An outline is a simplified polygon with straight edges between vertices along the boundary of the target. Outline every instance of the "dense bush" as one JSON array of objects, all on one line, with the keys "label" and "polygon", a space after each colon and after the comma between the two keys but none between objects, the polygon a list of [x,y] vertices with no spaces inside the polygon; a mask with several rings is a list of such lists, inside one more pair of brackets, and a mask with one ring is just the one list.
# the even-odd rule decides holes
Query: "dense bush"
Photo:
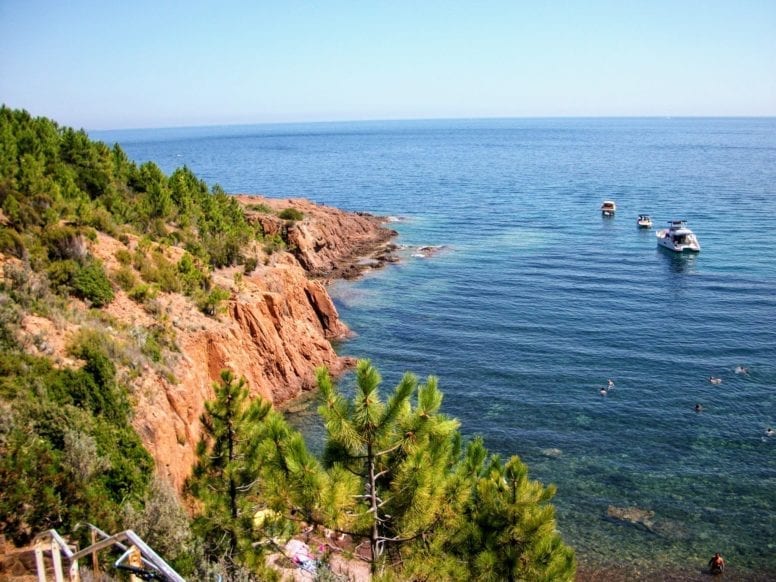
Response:
[{"label": "dense bush", "polygon": [[207,315],[214,316],[220,312],[222,303],[230,297],[230,292],[220,287],[215,287],[208,292],[200,292],[195,298],[198,308]]},{"label": "dense bush", "polygon": [[[197,249],[204,262],[219,267],[240,263],[247,242],[260,238],[261,232],[249,224],[239,203],[217,186],[210,188],[187,168],[180,168],[168,177],[152,162],[135,165],[117,144],[112,147],[90,140],[85,132],[64,128],[45,118],[34,118],[25,111],[14,110],[1,106],[0,114],[0,207],[13,228],[31,235],[42,234],[45,228],[58,225],[65,221],[75,225],[88,225],[115,236],[127,225],[159,241],[183,240]],[[54,258],[73,258],[75,238],[60,237],[51,243],[65,242],[64,249],[52,243]]]},{"label": "dense bush", "polygon": [[289,207],[280,212],[279,215],[280,218],[285,220],[296,221],[302,220],[304,218],[304,214],[299,210],[293,207]]},{"label": "dense bush", "polygon": [[110,282],[105,272],[101,263],[95,260],[90,260],[86,264],[81,266],[75,273],[72,280],[72,284],[73,294],[80,298],[90,301],[94,307],[102,307],[110,303],[114,298],[114,293]]},{"label": "dense bush", "polygon": [[0,353],[0,395],[5,403],[0,408],[0,531],[19,544],[28,542],[35,533],[52,527],[71,532],[76,523],[83,521],[98,523],[112,531],[120,526],[121,504],[142,502],[153,468],[153,461],[128,422],[128,399],[126,389],[116,382],[115,368],[108,354],[104,336],[91,336],[87,334],[79,338],[72,348],[72,354],[84,360],[82,369],[57,369],[45,358],[33,357],[10,348]]},{"label": "dense bush", "polygon": [[6,227],[0,226],[0,252],[6,253],[16,257],[22,259],[26,256],[26,250],[23,239],[17,232],[12,229]]}]

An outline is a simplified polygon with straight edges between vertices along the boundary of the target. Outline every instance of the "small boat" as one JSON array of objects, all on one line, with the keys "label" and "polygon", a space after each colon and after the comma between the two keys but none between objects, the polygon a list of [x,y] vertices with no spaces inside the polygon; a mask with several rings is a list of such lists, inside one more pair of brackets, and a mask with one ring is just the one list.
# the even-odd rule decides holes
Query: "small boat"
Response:
[{"label": "small boat", "polygon": [[660,230],[656,232],[658,245],[675,252],[682,252],[687,251],[700,252],[700,245],[694,233],[688,228],[685,220],[674,220],[669,222],[669,228]]},{"label": "small boat", "polygon": [[609,200],[604,200],[601,206],[601,211],[603,216],[614,216],[616,209],[616,202]]},{"label": "small boat", "polygon": [[640,214],[637,219],[637,224],[639,228],[651,228],[653,224],[650,216],[645,214]]}]

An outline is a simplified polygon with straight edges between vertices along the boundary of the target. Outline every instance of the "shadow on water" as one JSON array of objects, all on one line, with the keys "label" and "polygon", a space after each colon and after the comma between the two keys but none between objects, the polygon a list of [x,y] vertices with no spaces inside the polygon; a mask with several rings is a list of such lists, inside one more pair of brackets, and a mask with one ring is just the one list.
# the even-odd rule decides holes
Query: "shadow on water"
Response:
[{"label": "shadow on water", "polygon": [[697,272],[697,265],[698,253],[681,253],[672,251],[661,246],[657,246],[657,253],[661,258],[661,262],[666,265],[669,273],[682,274],[692,274]]}]

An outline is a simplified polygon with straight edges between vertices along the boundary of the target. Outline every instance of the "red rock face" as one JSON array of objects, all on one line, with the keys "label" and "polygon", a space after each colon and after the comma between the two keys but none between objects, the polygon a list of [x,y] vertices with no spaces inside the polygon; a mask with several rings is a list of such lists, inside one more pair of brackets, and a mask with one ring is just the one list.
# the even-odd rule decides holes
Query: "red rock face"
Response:
[{"label": "red rock face", "polygon": [[178,330],[178,342],[182,355],[174,371],[175,383],[152,371],[137,392],[134,423],[145,444],[156,460],[158,468],[178,487],[182,486],[195,460],[194,449],[200,437],[200,418],[206,401],[213,397],[213,383],[218,381],[222,369],[229,369],[246,378],[251,396],[264,398],[279,406],[315,388],[315,368],[326,365],[336,376],[353,363],[351,358],[338,357],[329,340],[345,337],[349,334],[322,282],[309,279],[310,273],[324,278],[360,270],[350,268],[358,257],[378,249],[382,251],[394,233],[382,227],[380,219],[317,206],[307,201],[279,202],[251,197],[250,201],[292,206],[304,212],[306,218],[298,223],[277,225],[275,216],[262,217],[285,234],[288,246],[294,249],[294,256],[273,255],[274,265],[260,267],[252,275],[244,277],[240,290],[234,290],[226,311],[218,321],[191,315]]}]

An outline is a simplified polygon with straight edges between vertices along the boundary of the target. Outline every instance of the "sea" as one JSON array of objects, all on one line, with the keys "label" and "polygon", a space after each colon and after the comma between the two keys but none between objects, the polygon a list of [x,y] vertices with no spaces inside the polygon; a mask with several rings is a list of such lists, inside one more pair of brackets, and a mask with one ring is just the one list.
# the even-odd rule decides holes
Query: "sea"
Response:
[{"label": "sea", "polygon": [[[701,579],[704,566],[716,551],[727,560],[726,579],[776,579],[776,436],[767,436],[769,426],[776,430],[776,118],[535,118],[283,124],[90,132],[93,138],[120,145],[137,162],[153,161],[167,173],[185,164],[210,185],[219,184],[229,193],[252,193],[281,198],[306,198],[318,203],[385,216],[398,233],[401,261],[353,281],[337,281],[329,288],[341,317],[356,335],[335,347],[340,353],[370,359],[381,372],[386,394],[406,372],[437,377],[444,395],[443,412],[460,420],[464,436],[481,435],[491,452],[522,457],[534,479],[556,485],[557,526],[587,572],[619,570],[636,579]],[[674,219],[686,219],[703,247],[699,254],[676,254],[656,246],[655,231]],[[323,430],[312,405],[292,419],[319,449]],[[603,218],[599,207],[606,198],[617,203],[616,216]],[[636,216],[650,213],[654,228],[637,229]],[[615,518],[627,512],[632,522]]]}]

